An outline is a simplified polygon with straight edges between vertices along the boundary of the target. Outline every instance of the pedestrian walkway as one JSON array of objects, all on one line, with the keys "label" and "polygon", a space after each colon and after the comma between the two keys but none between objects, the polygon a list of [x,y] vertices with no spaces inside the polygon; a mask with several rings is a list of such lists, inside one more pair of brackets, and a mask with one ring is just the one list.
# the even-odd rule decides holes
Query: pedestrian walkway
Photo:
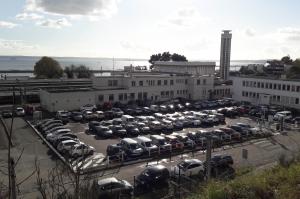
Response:
[{"label": "pedestrian walkway", "polygon": [[72,167],[74,171],[84,172],[98,167],[105,166],[106,163],[104,162],[105,156],[101,153],[95,153],[91,156],[89,156],[85,158],[84,157],[80,157],[76,159],[72,159],[72,161],[70,161],[71,169]]}]

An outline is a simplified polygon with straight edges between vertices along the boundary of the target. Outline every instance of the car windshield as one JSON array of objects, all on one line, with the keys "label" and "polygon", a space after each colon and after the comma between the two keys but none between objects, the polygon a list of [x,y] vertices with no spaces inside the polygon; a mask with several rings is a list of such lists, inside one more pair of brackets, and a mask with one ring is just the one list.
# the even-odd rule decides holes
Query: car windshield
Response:
[{"label": "car windshield", "polygon": [[138,149],[138,145],[136,144],[130,144],[130,148],[133,149]]},{"label": "car windshield", "polygon": [[151,147],[151,142],[145,142],[145,146],[147,147]]},{"label": "car windshield", "polygon": [[179,167],[182,169],[183,169],[189,166],[189,163],[185,162],[187,161],[183,161],[179,163],[178,166]]},{"label": "car windshield", "polygon": [[165,140],[159,140],[159,144],[161,145],[165,145]]}]

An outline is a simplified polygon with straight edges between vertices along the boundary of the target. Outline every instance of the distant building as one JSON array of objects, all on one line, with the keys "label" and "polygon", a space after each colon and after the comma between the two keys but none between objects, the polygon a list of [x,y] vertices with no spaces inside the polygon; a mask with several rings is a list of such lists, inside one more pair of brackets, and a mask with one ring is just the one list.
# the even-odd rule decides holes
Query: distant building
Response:
[{"label": "distant building", "polygon": [[126,104],[131,101],[149,101],[154,102],[170,100],[176,98],[184,98],[194,100],[207,100],[212,96],[214,87],[214,74],[215,62],[197,62],[197,64],[188,62],[183,62],[179,63],[174,62],[167,64],[159,64],[155,71],[150,72],[148,71],[142,72],[144,71],[131,72],[125,71],[121,73],[109,76],[94,77],[92,78],[93,84],[92,88],[80,89],[65,89],[61,90],[57,89],[46,89],[40,91],[40,98],[41,106],[45,109],[52,112],[63,109],[66,110],[75,110],[86,104],[92,104],[101,105],[107,102],[113,103],[118,102]]},{"label": "distant building", "polygon": [[230,30],[223,30],[223,32],[221,36],[221,44],[220,61],[220,76],[223,80],[227,80],[229,75],[230,65],[231,47],[231,43],[232,35]]},{"label": "distant building", "polygon": [[199,75],[203,74],[210,75],[214,75],[215,69],[215,62],[183,62],[185,61],[180,62],[176,62],[170,61],[172,62],[159,61],[157,61],[153,63],[153,71],[165,73],[177,73],[186,74]]},{"label": "distant building", "polygon": [[278,79],[262,77],[245,77],[239,76],[241,77],[231,77],[233,81],[232,91],[233,99],[240,101],[246,101],[255,104],[275,105],[279,105],[292,108],[300,109],[300,80],[294,80]]}]

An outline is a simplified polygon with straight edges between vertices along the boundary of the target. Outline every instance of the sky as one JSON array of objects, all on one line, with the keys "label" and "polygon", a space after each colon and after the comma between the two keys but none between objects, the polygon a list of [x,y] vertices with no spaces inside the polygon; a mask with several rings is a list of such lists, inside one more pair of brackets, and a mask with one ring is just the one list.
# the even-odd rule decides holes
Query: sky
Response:
[{"label": "sky", "polygon": [[232,60],[239,60],[278,59],[286,55],[296,58],[300,57],[300,1],[293,0],[165,0],[0,0],[0,55],[49,56],[72,57],[105,57],[128,58],[149,58],[151,54],[167,51],[184,55],[190,60],[219,60],[220,54],[220,47],[221,31],[225,29],[232,30]]}]

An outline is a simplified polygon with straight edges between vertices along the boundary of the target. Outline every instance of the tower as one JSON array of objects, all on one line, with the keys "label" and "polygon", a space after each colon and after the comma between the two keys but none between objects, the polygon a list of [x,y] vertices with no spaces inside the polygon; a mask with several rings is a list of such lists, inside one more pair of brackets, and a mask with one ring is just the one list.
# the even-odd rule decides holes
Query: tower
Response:
[{"label": "tower", "polygon": [[230,65],[231,46],[231,39],[232,37],[231,30],[223,30],[221,36],[221,44],[220,61],[220,76],[223,80],[227,80],[229,75]]}]

